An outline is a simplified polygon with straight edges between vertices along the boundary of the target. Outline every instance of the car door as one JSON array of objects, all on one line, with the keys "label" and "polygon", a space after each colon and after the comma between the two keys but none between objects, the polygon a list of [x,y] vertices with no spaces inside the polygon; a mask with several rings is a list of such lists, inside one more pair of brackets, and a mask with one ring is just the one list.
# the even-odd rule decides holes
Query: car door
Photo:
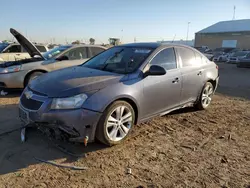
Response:
[{"label": "car door", "polygon": [[24,59],[31,58],[28,52],[22,47],[21,48],[21,53],[16,56],[17,59]]},{"label": "car door", "polygon": [[201,64],[201,57],[199,57],[197,52],[197,56],[196,58],[195,53],[192,49],[185,47],[177,47],[176,49],[181,67],[180,70],[182,78],[181,102],[181,104],[184,104],[190,102],[196,101],[198,97],[203,86],[203,74],[204,70]]},{"label": "car door", "polygon": [[15,61],[20,59],[17,57],[21,55],[21,46],[18,44],[13,44],[11,45],[4,50],[3,52],[4,56],[3,54],[3,60],[6,61]]},{"label": "car door", "polygon": [[147,104],[143,110],[142,110],[144,115],[147,116],[153,115],[164,111],[169,110],[179,105],[180,98],[181,92],[181,75],[176,59],[174,48],[166,48],[157,53],[154,57],[150,62],[148,66],[153,65],[158,65],[163,67],[166,71],[166,75],[156,76],[148,76],[143,79],[144,94],[145,104]]},{"label": "car door", "polygon": [[59,56],[58,59],[60,59],[60,57],[67,57],[68,60],[64,60],[60,61],[60,60],[55,62],[55,70],[73,66],[79,65],[86,61],[88,58],[87,51],[87,47],[76,47],[74,48],[69,50]]}]

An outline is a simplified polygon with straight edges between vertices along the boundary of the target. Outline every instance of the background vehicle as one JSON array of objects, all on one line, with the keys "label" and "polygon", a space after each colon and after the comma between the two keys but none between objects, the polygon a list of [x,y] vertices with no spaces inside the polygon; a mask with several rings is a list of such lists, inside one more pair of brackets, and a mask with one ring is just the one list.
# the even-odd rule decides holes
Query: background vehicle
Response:
[{"label": "background vehicle", "polygon": [[250,68],[250,53],[249,53],[246,55],[247,56],[241,59],[240,60],[237,64],[237,67],[242,68]]},{"label": "background vehicle", "polygon": [[247,56],[250,52],[250,51],[239,51],[234,53],[228,58],[227,63],[238,63],[243,59],[247,57]]},{"label": "background vehicle", "polygon": [[[30,56],[28,52],[23,48],[21,44],[15,43],[10,43],[12,44],[6,43],[1,43],[0,46],[0,62],[11,61],[15,61],[23,59],[30,58]],[[48,50],[47,46],[45,45],[39,44],[35,44],[35,47],[41,52],[47,52]]]},{"label": "background vehicle", "polygon": [[11,62],[7,62],[0,64],[0,87],[7,88],[22,88],[26,86],[29,81],[44,73],[72,66],[80,65],[88,59],[107,49],[101,46],[87,45],[67,45],[58,47],[51,50],[42,54],[31,42],[22,35],[13,29],[11,29],[11,32],[16,38],[19,42],[24,47],[31,57],[32,58]]},{"label": "background vehicle", "polygon": [[215,63],[210,61],[202,54],[198,51],[190,47],[173,44],[164,45],[159,43],[135,43],[113,47],[94,57],[81,66],[65,69],[44,75],[32,81],[24,91],[20,100],[20,114],[21,120],[27,123],[31,121],[37,123],[42,122],[43,126],[50,127],[57,127],[73,141],[81,141],[88,136],[90,142],[96,138],[107,145],[111,145],[118,144],[126,138],[134,124],[144,121],[157,115],[163,115],[171,111],[191,105],[195,105],[199,109],[206,109],[209,105],[215,90],[218,84],[218,68]]},{"label": "background vehicle", "polygon": [[238,50],[234,48],[216,48],[213,52],[214,58],[213,56],[213,61],[218,62],[223,62],[227,61],[228,57],[231,53],[231,52],[236,51]]}]

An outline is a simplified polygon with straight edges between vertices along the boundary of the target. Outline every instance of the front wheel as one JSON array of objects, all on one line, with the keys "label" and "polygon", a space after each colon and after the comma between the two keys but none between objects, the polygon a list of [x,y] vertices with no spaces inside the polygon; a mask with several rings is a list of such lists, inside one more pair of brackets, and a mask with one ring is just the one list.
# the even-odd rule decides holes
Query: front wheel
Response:
[{"label": "front wheel", "polygon": [[26,86],[33,80],[39,76],[40,76],[45,73],[39,72],[34,72],[30,75],[29,76],[26,80],[25,82],[25,86]]},{"label": "front wheel", "polygon": [[116,101],[107,108],[104,112],[102,116],[99,121],[96,132],[96,138],[101,142],[105,144],[110,146],[118,144],[122,142],[127,136],[131,130],[134,124],[135,120],[135,113],[131,105],[128,103],[124,101]]},{"label": "front wheel", "polygon": [[196,102],[196,107],[201,110],[207,109],[210,104],[212,100],[213,92],[214,94],[214,89],[213,85],[209,82],[207,82],[204,86],[202,90],[201,94],[197,103]]}]

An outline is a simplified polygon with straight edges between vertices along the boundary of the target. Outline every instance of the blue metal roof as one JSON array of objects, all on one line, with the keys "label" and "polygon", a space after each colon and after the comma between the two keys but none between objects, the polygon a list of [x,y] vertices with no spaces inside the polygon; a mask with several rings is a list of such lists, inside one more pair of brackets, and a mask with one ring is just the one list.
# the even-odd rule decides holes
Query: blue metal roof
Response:
[{"label": "blue metal roof", "polygon": [[216,33],[233,32],[239,32],[250,31],[250,19],[241,19],[243,20],[239,20],[223,21],[219,22],[204,29],[196,33]]}]

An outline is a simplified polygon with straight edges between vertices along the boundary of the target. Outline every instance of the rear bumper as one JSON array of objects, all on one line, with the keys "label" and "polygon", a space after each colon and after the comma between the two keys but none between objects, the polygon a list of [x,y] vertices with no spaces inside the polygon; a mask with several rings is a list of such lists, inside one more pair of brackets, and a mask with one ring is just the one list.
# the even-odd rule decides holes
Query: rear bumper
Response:
[{"label": "rear bumper", "polygon": [[26,75],[24,71],[20,71],[20,72],[9,73],[5,74],[0,74],[0,88],[23,88],[24,86],[24,81],[25,75]]},{"label": "rear bumper", "polygon": [[217,90],[219,82],[219,76],[218,76],[215,81],[216,81],[216,85],[214,91],[215,92]]}]

